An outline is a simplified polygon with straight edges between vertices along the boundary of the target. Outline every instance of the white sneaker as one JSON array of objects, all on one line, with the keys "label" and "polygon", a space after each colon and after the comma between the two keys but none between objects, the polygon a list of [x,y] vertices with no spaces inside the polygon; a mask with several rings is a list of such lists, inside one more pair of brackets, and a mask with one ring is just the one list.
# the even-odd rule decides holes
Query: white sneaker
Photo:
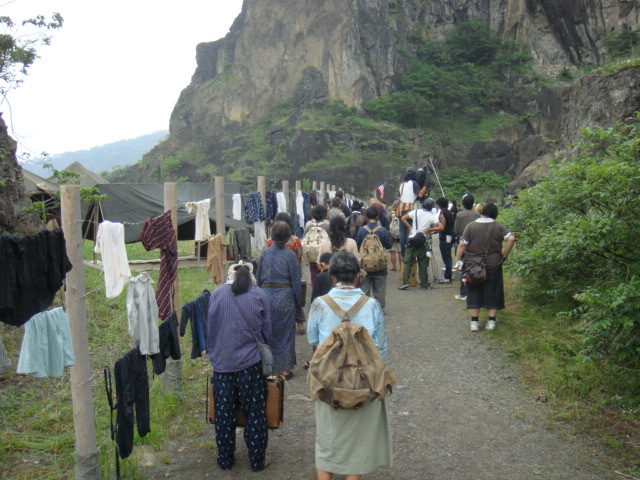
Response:
[{"label": "white sneaker", "polygon": [[456,295],[455,295],[454,299],[466,301],[467,297],[466,296]]},{"label": "white sneaker", "polygon": [[472,332],[476,332],[479,331],[479,323],[476,321],[471,321],[470,324],[470,328]]},{"label": "white sneaker", "polygon": [[488,321],[486,328],[488,330],[495,330],[496,326],[496,322],[492,320]]}]

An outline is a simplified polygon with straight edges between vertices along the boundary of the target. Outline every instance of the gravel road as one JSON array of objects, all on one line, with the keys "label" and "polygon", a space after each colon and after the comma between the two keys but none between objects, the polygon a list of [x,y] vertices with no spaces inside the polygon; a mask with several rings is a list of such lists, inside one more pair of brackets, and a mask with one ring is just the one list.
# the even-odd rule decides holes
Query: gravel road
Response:
[{"label": "gravel road", "polygon": [[[536,393],[520,383],[517,369],[502,356],[490,331],[470,332],[464,302],[453,299],[458,285],[439,285],[428,291],[411,288],[405,291],[397,290],[398,272],[389,272],[386,313],[390,365],[400,382],[388,400],[394,444],[394,467],[379,469],[366,476],[366,480],[597,480],[620,479],[604,453],[586,439],[575,436],[568,427],[550,422],[546,412],[547,404],[536,401]],[[286,386],[285,421],[281,428],[270,433],[268,453],[273,463],[261,473],[254,473],[249,469],[242,431],[238,429],[236,463],[230,472],[218,470],[215,460],[215,449],[198,447],[202,441],[211,441],[215,435],[213,425],[207,425],[201,438],[181,438],[168,442],[166,455],[144,455],[142,471],[145,478],[198,479],[315,479],[314,458],[314,407],[307,397],[305,370],[300,367],[310,355],[311,350],[303,336],[297,336],[298,365],[294,377]],[[161,461],[162,457],[172,459],[168,466]],[[498,316],[498,328],[509,328],[508,324],[501,324]]]}]

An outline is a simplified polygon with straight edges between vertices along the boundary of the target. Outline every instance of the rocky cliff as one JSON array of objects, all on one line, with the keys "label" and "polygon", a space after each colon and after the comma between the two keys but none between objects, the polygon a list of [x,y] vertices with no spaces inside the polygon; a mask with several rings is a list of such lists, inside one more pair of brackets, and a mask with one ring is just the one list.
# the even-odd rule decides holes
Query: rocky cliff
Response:
[{"label": "rocky cliff", "polygon": [[[197,68],[190,83],[182,92],[171,117],[169,138],[131,172],[129,180],[146,180],[166,158],[180,158],[181,169],[177,176],[199,177],[197,164],[223,165],[226,151],[221,139],[230,133],[254,124],[279,103],[303,92],[310,98],[341,99],[346,105],[361,108],[366,101],[395,90],[408,67],[406,57],[400,53],[410,48],[407,38],[417,34],[438,40],[457,25],[472,18],[481,18],[502,37],[524,43],[530,48],[536,70],[553,76],[563,69],[600,64],[603,60],[601,41],[611,31],[638,31],[640,8],[638,0],[275,0],[268,1],[245,0],[242,10],[225,38],[196,46]],[[576,123],[566,119],[575,116],[570,109],[577,102],[559,86],[540,93],[539,105],[525,104],[522,109],[529,112],[541,106],[542,118],[501,134],[500,143],[476,145],[467,152],[468,160],[479,167],[521,173],[533,160],[529,158],[548,139],[559,140],[558,132],[575,131]],[[603,80],[592,87],[609,90],[608,80]],[[569,88],[585,93],[586,84]],[[519,158],[521,150],[527,152],[524,159]],[[291,135],[281,141],[290,143]]]}]

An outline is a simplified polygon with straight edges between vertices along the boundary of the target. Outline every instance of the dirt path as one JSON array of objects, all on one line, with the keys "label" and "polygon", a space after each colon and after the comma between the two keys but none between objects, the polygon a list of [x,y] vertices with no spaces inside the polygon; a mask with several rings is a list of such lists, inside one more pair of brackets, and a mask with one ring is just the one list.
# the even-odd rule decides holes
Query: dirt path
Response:
[{"label": "dirt path", "polygon": [[[404,291],[397,291],[398,273],[391,271],[388,280],[386,327],[389,340],[389,361],[400,382],[388,401],[394,441],[395,461],[393,468],[381,468],[366,476],[366,480],[523,480],[527,479],[562,480],[596,480],[619,479],[604,454],[586,440],[574,437],[566,427],[551,425],[546,416],[546,404],[534,401],[536,392],[528,390],[518,380],[518,373],[500,354],[490,332],[470,333],[464,302],[453,299],[458,286],[447,285],[424,291],[415,288]],[[149,466],[141,468],[145,478],[198,479],[314,479],[314,407],[307,397],[305,371],[297,367],[294,378],[287,384],[284,426],[270,433],[268,453],[273,463],[260,474],[249,470],[241,429],[237,437],[236,465],[228,473],[218,470],[215,460],[215,449],[198,448],[191,439],[178,439],[167,444],[167,451],[174,452],[187,445],[180,455],[172,454],[172,465],[164,465],[158,458],[146,458]],[[302,365],[311,352],[305,337],[297,336],[298,366]],[[206,425],[202,440],[211,441],[214,437],[214,426]],[[497,328],[509,328],[499,323]]]}]

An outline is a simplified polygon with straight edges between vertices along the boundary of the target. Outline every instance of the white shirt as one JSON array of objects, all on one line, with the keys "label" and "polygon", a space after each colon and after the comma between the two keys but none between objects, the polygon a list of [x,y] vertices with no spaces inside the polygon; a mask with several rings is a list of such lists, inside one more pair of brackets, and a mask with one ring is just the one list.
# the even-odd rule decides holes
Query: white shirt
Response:
[{"label": "white shirt", "polygon": [[413,237],[418,231],[422,232],[430,228],[434,225],[439,221],[437,216],[431,212],[423,209],[418,209],[410,212],[410,217],[413,221],[411,230],[409,238]]},{"label": "white shirt", "polygon": [[413,184],[413,180],[408,180],[410,181],[405,182],[401,185],[399,190],[400,194],[400,201],[404,203],[410,203],[410,204],[415,202],[417,197],[416,193],[414,191]]},{"label": "white shirt", "polygon": [[284,212],[288,211],[287,210],[287,201],[284,192],[278,192],[276,193],[277,205],[277,213]]},{"label": "white shirt", "polygon": [[128,326],[128,330],[134,342],[140,347],[140,351],[142,355],[152,355],[159,352],[158,308],[153,287],[153,281],[149,276],[147,272],[142,272],[139,276],[130,279],[126,302],[127,306]]},{"label": "white shirt", "polygon": [[124,240],[124,226],[120,223],[113,223],[109,221],[103,221],[99,226],[94,251],[101,254],[102,260],[105,283],[106,297],[110,299],[118,296],[122,291],[131,276]]},{"label": "white shirt", "polygon": [[189,202],[186,204],[189,215],[194,208],[196,210],[195,227],[195,241],[202,241],[207,240],[211,235],[209,217],[210,199],[206,199],[198,202]]},{"label": "white shirt", "polygon": [[233,206],[232,207],[232,211],[233,219],[238,221],[242,220],[241,213],[241,194],[237,193],[239,194],[233,194],[232,197]]},{"label": "white shirt", "polygon": [[299,222],[299,226],[303,229],[305,225],[304,218],[304,197],[301,190],[297,192],[296,201],[296,208]]}]

